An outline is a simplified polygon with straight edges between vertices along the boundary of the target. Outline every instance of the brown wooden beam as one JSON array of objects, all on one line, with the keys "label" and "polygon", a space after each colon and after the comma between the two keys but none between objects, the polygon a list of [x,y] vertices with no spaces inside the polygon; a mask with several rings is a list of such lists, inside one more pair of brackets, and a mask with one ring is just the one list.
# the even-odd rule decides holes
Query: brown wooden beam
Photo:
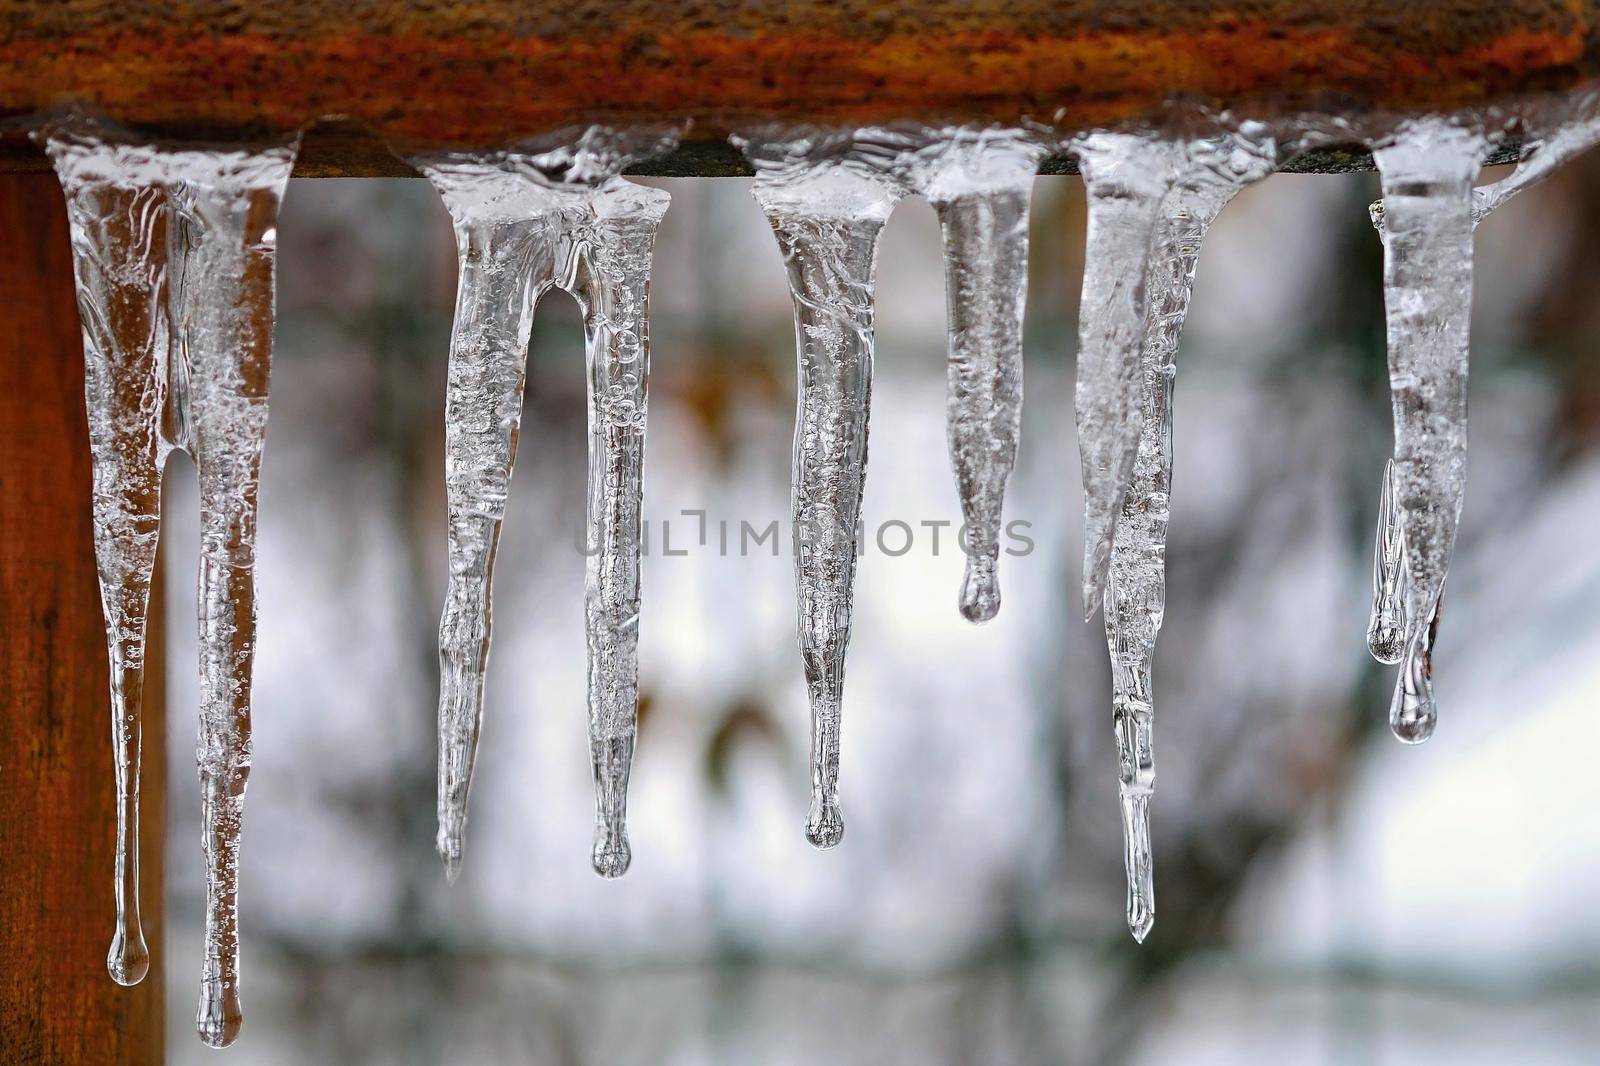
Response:
[{"label": "brown wooden beam", "polygon": [[677,169],[716,174],[735,167],[720,141],[730,128],[756,121],[918,122],[1047,120],[1075,129],[1156,115],[1174,99],[1273,115],[1315,108],[1333,114],[1457,107],[1531,91],[1569,88],[1600,75],[1600,0],[1097,0],[413,0],[282,0],[256,5],[164,0],[0,0],[0,118],[15,125],[64,100],[88,101],[122,123],[183,136],[231,136],[265,128],[295,128],[338,115],[352,134],[324,156],[326,169],[346,174],[393,170],[381,147],[386,140],[488,148],[574,122],[694,121],[696,132]]},{"label": "brown wooden beam", "polygon": [[113,927],[114,790],[106,649],[91,538],[91,491],[81,349],[64,204],[59,188],[49,175],[0,175],[0,374],[0,939],[0,1061],[10,1063],[158,1064],[163,1058],[162,862],[165,809],[159,595],[153,596],[145,689],[141,893],[152,968],[141,986],[120,988],[106,972],[106,956]]}]

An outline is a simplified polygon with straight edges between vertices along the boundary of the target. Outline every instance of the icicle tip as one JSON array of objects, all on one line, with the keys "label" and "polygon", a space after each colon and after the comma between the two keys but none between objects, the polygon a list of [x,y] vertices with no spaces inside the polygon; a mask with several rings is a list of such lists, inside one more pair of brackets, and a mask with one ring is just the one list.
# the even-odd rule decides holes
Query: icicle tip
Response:
[{"label": "icicle tip", "polygon": [[805,828],[806,839],[812,846],[820,850],[826,850],[836,847],[843,838],[844,826],[841,809],[837,803],[826,803],[820,797],[813,800],[811,809]]},{"label": "icicle tip", "polygon": [[107,967],[110,976],[117,984],[127,987],[136,986],[147,976],[150,962],[149,952],[140,930],[133,930],[131,935],[120,930],[115,935],[108,954]]},{"label": "icicle tip", "polygon": [[1128,916],[1128,926],[1131,933],[1136,942],[1142,944],[1146,939],[1153,927],[1155,918],[1153,910],[1145,907],[1141,901],[1130,906],[1130,912]]},{"label": "icicle tip", "polygon": [[631,864],[631,849],[625,828],[619,826],[615,830],[597,826],[592,854],[593,869],[601,877],[608,880],[618,878],[627,872]]},{"label": "icicle tip", "polygon": [[995,619],[1002,603],[998,584],[996,562],[993,558],[969,556],[967,560],[965,576],[960,596],[960,612],[965,619],[974,624],[983,624]]},{"label": "icicle tip", "polygon": [[217,983],[212,983],[203,988],[196,1019],[196,1030],[201,1041],[210,1047],[220,1049],[231,1045],[237,1038],[242,1026],[242,1013],[235,990]]},{"label": "icicle tip", "polygon": [[459,838],[449,837],[441,834],[436,843],[436,849],[443,863],[447,884],[453,885],[459,877],[463,866],[463,843]]}]

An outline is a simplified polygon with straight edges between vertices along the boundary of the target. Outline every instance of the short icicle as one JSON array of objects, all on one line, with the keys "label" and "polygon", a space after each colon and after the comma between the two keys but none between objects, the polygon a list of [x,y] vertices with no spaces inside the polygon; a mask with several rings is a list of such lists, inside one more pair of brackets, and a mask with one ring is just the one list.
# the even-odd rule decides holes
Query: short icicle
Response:
[{"label": "short icicle", "polygon": [[556,280],[563,196],[507,161],[439,160],[418,163],[451,211],[458,248],[458,288],[449,357],[445,417],[445,468],[448,526],[449,579],[439,631],[440,687],[438,716],[437,847],[451,883],[461,870],[469,797],[482,715],[491,626],[491,583],[493,563],[509,495],[525,384],[525,363],[536,301]]},{"label": "short icicle", "polygon": [[649,362],[648,293],[655,236],[670,199],[668,193],[615,178],[601,186],[587,203],[572,239],[571,278],[563,283],[577,299],[584,313],[589,402],[589,461],[585,614],[588,651],[588,720],[596,799],[596,824],[592,860],[595,871],[607,879],[621,876],[630,866],[631,852],[626,829],[626,802],[637,727],[641,507]]},{"label": "short icicle", "polygon": [[1455,539],[1465,485],[1468,351],[1472,284],[1473,183],[1489,143],[1481,131],[1442,117],[1408,121],[1373,151],[1384,187],[1380,231],[1383,237],[1385,306],[1394,425],[1393,503],[1399,514],[1403,540],[1406,609],[1405,650],[1390,712],[1391,729],[1401,741],[1418,744],[1433,733],[1436,717],[1431,678],[1431,651],[1439,601]]},{"label": "short icicle", "polygon": [[1388,665],[1398,665],[1404,653],[1405,631],[1404,590],[1404,542],[1400,516],[1394,498],[1394,475],[1392,458],[1385,463],[1373,565],[1373,599],[1367,634],[1368,651],[1378,662]]},{"label": "short icicle", "polygon": [[1023,323],[1028,277],[1028,222],[1032,182],[1044,153],[1041,145],[1009,130],[958,131],[939,138],[924,192],[940,218],[944,242],[949,347],[948,368],[947,438],[962,507],[966,567],[959,602],[962,615],[976,624],[994,619],[1001,602],[997,571],[1004,492],[1017,456],[1023,393]]},{"label": "short icicle", "polygon": [[1571,99],[1563,95],[1528,104],[1521,124],[1526,138],[1516,166],[1511,175],[1473,190],[1473,220],[1475,225],[1523,190],[1545,179],[1567,162],[1600,142],[1600,91],[1588,90]]},{"label": "short icicle", "polygon": [[1146,134],[1097,132],[1074,139],[1071,146],[1080,166],[1089,207],[1077,363],[1076,408],[1085,508],[1083,599],[1086,620],[1091,619],[1102,601],[1117,520],[1138,450],[1142,423],[1140,350],[1146,322],[1146,272],[1162,203],[1170,188],[1182,149],[1178,142]]},{"label": "short icicle", "polygon": [[1104,597],[1104,618],[1112,668],[1114,725],[1119,761],[1119,791],[1127,882],[1127,923],[1136,940],[1143,942],[1153,925],[1155,914],[1149,808],[1154,786],[1153,738],[1154,706],[1152,677],[1153,655],[1165,608],[1165,557],[1172,473],[1173,389],[1175,366],[1202,243],[1213,220],[1244,186],[1267,176],[1275,168],[1276,148],[1271,136],[1255,124],[1246,124],[1239,132],[1189,143],[1175,183],[1162,204],[1148,265],[1144,339],[1141,352],[1142,417],[1136,459],[1115,530]]},{"label": "short icicle", "polygon": [[901,192],[898,186],[850,157],[815,160],[791,157],[773,165],[758,157],[754,195],[772,226],[784,258],[794,304],[799,377],[792,499],[799,633],[812,720],[810,763],[813,795],[804,834],[813,846],[826,849],[839,844],[844,828],[838,790],[843,683],[857,554],[857,532],[865,471],[873,348],[874,286],[878,238]]},{"label": "short icicle", "polygon": [[165,189],[153,182],[151,153],[55,128],[44,139],[66,196],[84,345],[87,412],[93,474],[94,543],[108,641],[117,823],[115,862],[115,929],[107,960],[108,971],[119,984],[136,985],[148,973],[149,953],[141,930],[139,899],[139,789],[143,679],[147,611],[159,535],[162,470],[169,447],[161,433],[165,408],[168,321],[165,313],[168,215]]}]

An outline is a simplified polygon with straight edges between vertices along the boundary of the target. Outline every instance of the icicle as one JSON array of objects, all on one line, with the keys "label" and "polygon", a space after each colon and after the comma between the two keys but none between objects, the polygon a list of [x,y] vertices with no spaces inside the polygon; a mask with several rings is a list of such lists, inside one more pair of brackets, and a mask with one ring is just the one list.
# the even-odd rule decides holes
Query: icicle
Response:
[{"label": "icicle", "polygon": [[1431,735],[1436,715],[1431,688],[1430,635],[1454,542],[1465,483],[1468,346],[1472,276],[1473,182],[1488,147],[1484,134],[1440,118],[1425,118],[1404,124],[1391,139],[1373,150],[1385,193],[1380,215],[1385,257],[1384,284],[1395,440],[1393,500],[1403,534],[1406,605],[1405,658],[1391,711],[1391,724],[1398,738],[1415,744]]},{"label": "icicle", "polygon": [[183,361],[189,391],[178,400],[192,435],[190,447],[198,472],[202,530],[198,593],[201,703],[198,760],[203,800],[203,836],[207,865],[207,919],[197,1029],[204,1042],[218,1048],[233,1042],[242,1020],[239,1002],[237,883],[242,809],[251,760],[251,677],[255,638],[254,564],[259,470],[265,437],[274,309],[274,269],[277,209],[294,161],[293,145],[257,152],[186,152],[169,155],[173,220],[169,229],[175,273],[193,282],[172,287],[174,358]]},{"label": "icicle", "polygon": [[461,869],[468,801],[482,714],[491,622],[490,581],[513,468],[525,378],[525,362],[536,300],[556,279],[562,198],[542,183],[497,162],[438,161],[420,164],[453,217],[458,249],[458,289],[449,360],[445,421],[449,580],[439,632],[440,671],[437,847],[451,882]]},{"label": "icicle", "polygon": [[[676,143],[680,131],[655,127],[624,130],[597,126],[556,132],[512,151],[487,155],[417,154],[410,157],[439,191],[454,220],[460,259],[446,404],[446,468],[449,580],[441,623],[437,846],[452,883],[461,869],[468,803],[481,724],[490,638],[492,569],[513,471],[532,319],[538,298],[555,283],[573,289],[586,308],[592,386],[590,490],[591,522],[601,524],[602,559],[591,558],[588,617],[591,736],[608,738],[605,757],[596,749],[596,784],[610,843],[597,844],[593,861],[602,876],[617,876],[628,867],[628,850],[622,820],[637,689],[636,640],[638,525],[646,349],[644,289],[654,228],[665,209],[665,196],[615,178],[630,161],[664,152]],[[629,402],[637,408],[636,435],[598,430],[595,412],[614,420]]]},{"label": "icicle", "polygon": [[149,955],[139,920],[139,786],[144,658],[147,610],[159,534],[162,468],[169,448],[160,435],[166,399],[166,194],[160,186],[150,184],[148,155],[55,129],[45,142],[66,196],[83,333],[87,410],[93,472],[94,539],[109,651],[111,711],[117,804],[115,883],[116,921],[107,963],[112,978],[122,985],[138,984],[148,971]]},{"label": "icicle", "polygon": [[1165,554],[1172,471],[1172,390],[1177,356],[1202,243],[1215,217],[1244,186],[1267,176],[1275,168],[1276,146],[1263,127],[1249,123],[1240,133],[1189,143],[1175,183],[1163,202],[1148,263],[1145,329],[1141,355],[1142,416],[1136,458],[1115,531],[1104,598],[1105,624],[1112,665],[1114,721],[1119,757],[1119,790],[1127,881],[1127,922],[1136,940],[1143,941],[1154,923],[1153,865],[1149,831],[1149,804],[1154,788],[1152,663],[1156,639],[1163,620],[1165,603]]},{"label": "icicle", "polygon": [[666,192],[613,179],[595,193],[578,234],[570,288],[584,311],[589,382],[590,473],[588,482],[586,608],[589,730],[596,795],[596,828],[592,863],[603,877],[620,877],[632,861],[625,823],[627,793],[637,722],[637,656],[640,601],[640,535],[649,348],[647,309],[652,255],[656,231],[671,199]]},{"label": "icicle", "polygon": [[96,544],[110,649],[118,798],[117,927],[108,963],[114,979],[133,984],[145,974],[149,958],[138,923],[138,774],[145,615],[159,530],[161,466],[174,445],[190,450],[198,467],[202,529],[198,600],[201,699],[197,761],[201,782],[207,881],[207,923],[196,1029],[212,1047],[230,1044],[239,1029],[237,881],[242,806],[250,765],[250,699],[255,617],[253,574],[257,484],[265,430],[273,312],[273,269],[276,211],[295,156],[295,142],[251,150],[170,150],[139,144],[74,114],[50,127],[43,135],[67,195],[85,340],[87,396],[95,481]]},{"label": "icicle", "polygon": [[1369,651],[1378,662],[1390,665],[1399,664],[1404,651],[1405,631],[1404,602],[1404,543],[1400,515],[1394,500],[1394,464],[1390,459],[1385,465],[1374,556],[1373,585],[1373,601],[1367,636]]},{"label": "icicle", "polygon": [[1085,523],[1083,594],[1086,621],[1101,605],[1117,518],[1137,453],[1142,423],[1140,348],[1146,321],[1146,271],[1162,202],[1170,188],[1181,149],[1176,142],[1135,134],[1096,132],[1079,138],[1071,144],[1082,172],[1088,204],[1088,222],[1080,317],[1076,409],[1084,491]]},{"label": "icicle", "polygon": [[1010,131],[957,131],[940,138],[925,193],[938,214],[943,229],[949,341],[947,435],[960,496],[966,536],[961,544],[968,560],[960,597],[960,612],[975,624],[991,620],[1001,607],[997,571],[1004,491],[1016,457],[1022,405],[1022,338],[1028,267],[1028,217],[1032,182],[1044,153],[1042,146]]},{"label": "icicle", "polygon": [[873,293],[878,238],[900,194],[899,187],[852,150],[797,140],[772,147],[741,144],[755,159],[758,175],[752,192],[772,226],[784,258],[794,304],[799,376],[792,498],[799,633],[812,719],[811,766],[812,798],[805,833],[814,847],[831,848],[841,840],[844,826],[837,792],[843,686],[857,548],[856,535],[865,470],[873,347]]}]

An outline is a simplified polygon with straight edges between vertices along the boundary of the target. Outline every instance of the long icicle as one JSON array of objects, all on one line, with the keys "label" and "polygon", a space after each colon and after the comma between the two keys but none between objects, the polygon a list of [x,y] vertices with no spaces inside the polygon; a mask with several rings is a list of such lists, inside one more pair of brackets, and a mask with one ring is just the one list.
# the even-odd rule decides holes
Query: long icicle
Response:
[{"label": "long icicle", "polygon": [[159,537],[162,470],[170,448],[161,433],[166,403],[167,321],[166,193],[151,181],[152,154],[57,128],[44,139],[66,196],[84,344],[86,399],[92,463],[94,542],[109,651],[111,716],[116,791],[115,928],[106,964],[112,978],[122,985],[138,984],[148,972],[149,954],[140,923],[139,876],[139,780],[147,610]]},{"label": "long icicle", "polygon": [[491,626],[491,586],[493,565],[513,472],[525,381],[525,364],[536,301],[556,280],[563,197],[508,161],[438,160],[419,164],[452,214],[458,249],[458,288],[448,368],[445,422],[449,579],[439,631],[440,672],[437,847],[450,882],[459,876],[476,751],[481,725]]},{"label": "long icicle", "polygon": [[1403,532],[1407,619],[1403,660],[1390,711],[1391,730],[1404,742],[1419,743],[1431,735],[1437,718],[1429,663],[1439,601],[1455,539],[1465,484],[1468,351],[1472,284],[1473,183],[1488,146],[1483,133],[1439,117],[1408,122],[1373,152],[1383,185],[1382,223],[1385,301],[1394,427],[1394,499]]},{"label": "long icicle", "polygon": [[198,752],[207,872],[207,916],[197,1026],[202,1041],[217,1048],[233,1042],[242,1021],[239,997],[238,871],[243,802],[251,763],[251,688],[256,616],[254,571],[260,462],[265,439],[274,311],[276,213],[293,164],[296,144],[258,151],[174,153],[168,157],[172,219],[168,232],[174,282],[171,291],[174,360],[183,361],[187,393],[173,397],[188,431],[200,485],[201,549],[197,592],[200,656],[200,722]]},{"label": "long icicle", "polygon": [[759,172],[753,193],[772,226],[784,258],[794,304],[799,376],[792,498],[799,633],[812,719],[811,762],[812,796],[805,834],[814,847],[831,848],[840,841],[844,828],[838,793],[842,697],[857,549],[857,531],[865,470],[873,347],[873,294],[878,238],[900,193],[893,185],[836,162],[779,171]]},{"label": "long icicle", "polygon": [[671,197],[663,190],[639,186],[616,177],[594,192],[575,235],[574,275],[567,283],[584,312],[588,382],[589,462],[585,614],[588,651],[588,720],[596,799],[596,825],[592,861],[595,871],[608,879],[623,875],[632,861],[626,826],[626,801],[637,726],[641,508],[649,360],[648,295],[654,240]]},{"label": "long icicle", "polygon": [[1032,183],[1043,154],[1041,145],[1008,131],[960,132],[938,145],[938,161],[925,193],[938,214],[943,232],[949,347],[948,367],[947,438],[963,512],[966,565],[959,603],[962,615],[974,623],[987,622],[996,616],[1001,602],[997,571],[1004,492],[1016,460],[1023,396],[1023,326],[1028,276],[1028,223]]},{"label": "long icicle", "polygon": [[1112,666],[1114,727],[1119,757],[1119,791],[1127,882],[1126,918],[1134,938],[1142,942],[1153,926],[1155,914],[1149,806],[1154,786],[1153,736],[1154,710],[1152,671],[1155,643],[1164,617],[1166,541],[1172,476],[1173,386],[1178,352],[1203,240],[1215,218],[1242,188],[1269,175],[1276,166],[1276,146],[1264,130],[1252,124],[1239,133],[1193,143],[1175,185],[1164,201],[1148,266],[1146,324],[1141,358],[1142,416],[1137,456],[1115,532],[1104,599],[1104,619]]},{"label": "long icicle", "polygon": [[1116,522],[1137,454],[1142,423],[1140,350],[1146,322],[1146,276],[1152,240],[1181,149],[1176,142],[1145,135],[1097,132],[1076,139],[1072,145],[1083,177],[1088,206],[1085,265],[1080,306],[1080,338],[1077,362],[1076,413],[1084,494],[1085,522],[1083,598],[1086,621],[1102,604]]}]

